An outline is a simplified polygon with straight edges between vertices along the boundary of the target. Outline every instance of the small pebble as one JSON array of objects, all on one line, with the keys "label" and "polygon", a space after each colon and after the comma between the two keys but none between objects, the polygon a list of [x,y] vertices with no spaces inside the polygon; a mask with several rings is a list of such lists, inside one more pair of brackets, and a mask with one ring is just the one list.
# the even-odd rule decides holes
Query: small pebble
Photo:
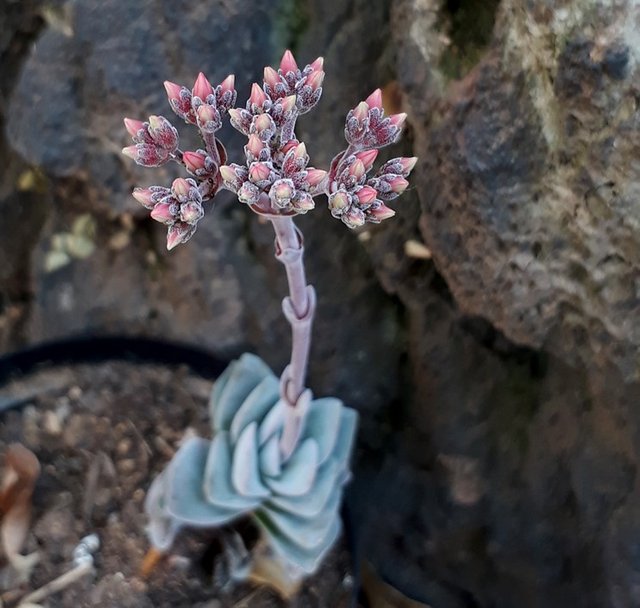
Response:
[{"label": "small pebble", "polygon": [[50,410],[45,412],[43,422],[45,431],[49,434],[57,436],[62,433],[62,425],[60,420],[56,412]]},{"label": "small pebble", "polygon": [[171,555],[168,559],[168,563],[171,567],[181,571],[185,571],[189,569],[192,565],[192,561],[188,557],[180,555]]},{"label": "small pebble", "polygon": [[79,386],[74,385],[69,389],[68,393],[68,397],[73,400],[77,400],[81,398],[83,391]]},{"label": "small pebble", "polygon": [[132,443],[131,439],[125,438],[118,442],[117,449],[118,454],[123,455],[127,454],[130,450],[132,445]]},{"label": "small pebble", "polygon": [[126,459],[118,461],[117,466],[118,470],[122,473],[126,474],[135,471],[136,467],[136,461],[133,459]]}]

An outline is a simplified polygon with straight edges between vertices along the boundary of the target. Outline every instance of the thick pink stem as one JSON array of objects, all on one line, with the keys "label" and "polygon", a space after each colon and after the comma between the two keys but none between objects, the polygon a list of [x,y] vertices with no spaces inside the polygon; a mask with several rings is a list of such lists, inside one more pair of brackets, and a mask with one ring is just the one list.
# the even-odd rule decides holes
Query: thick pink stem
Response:
[{"label": "thick pink stem", "polygon": [[284,457],[288,458],[295,448],[301,432],[301,421],[308,403],[308,398],[301,398],[305,392],[305,380],[309,354],[313,318],[315,310],[315,291],[306,281],[303,259],[304,246],[301,233],[297,229],[291,217],[272,217],[271,221],[276,235],[276,258],[285,265],[289,288],[289,296],[282,301],[283,311],[292,328],[292,347],[290,363],[284,371],[281,380],[281,397],[287,404],[284,427],[280,447]]}]

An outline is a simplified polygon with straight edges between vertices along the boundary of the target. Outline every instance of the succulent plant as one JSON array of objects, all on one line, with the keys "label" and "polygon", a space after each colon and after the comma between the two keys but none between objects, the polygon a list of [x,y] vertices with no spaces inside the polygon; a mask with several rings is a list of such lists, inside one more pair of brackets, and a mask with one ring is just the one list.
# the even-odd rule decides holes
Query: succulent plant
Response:
[{"label": "succulent plant", "polygon": [[[333,158],[328,171],[311,166],[307,146],[295,136],[296,121],[320,101],[325,73],[322,57],[301,68],[287,49],[278,68],[265,67],[263,84],[254,83],[244,108],[236,106],[235,76],[230,75],[214,87],[201,72],[191,89],[166,81],[165,86],[171,107],[182,121],[197,128],[202,144],[195,150],[180,150],[178,132],[166,118],[152,115],[148,121],[125,119],[125,126],[134,143],[122,151],[142,166],[156,167],[173,161],[184,167],[190,177],[175,179],[170,188],[158,185],[134,189],[133,196],[149,211],[153,219],[167,226],[167,249],[189,242],[205,213],[205,207],[222,188],[233,192],[241,203],[271,223],[275,234],[275,258],[285,266],[289,292],[282,302],[283,313],[291,327],[291,357],[279,380],[259,358],[247,354],[231,365],[216,383],[211,400],[212,440],[194,437],[186,440],[147,493],[150,538],[157,549],[167,550],[181,527],[221,527],[241,517],[251,517],[262,534],[261,542],[251,549],[254,570],[246,573],[247,551],[231,551],[229,560],[235,579],[245,573],[289,595],[303,575],[314,572],[338,536],[340,527],[338,513],[358,416],[335,397],[313,400],[305,382],[316,302],[315,289],[307,283],[303,259],[304,239],[293,219],[314,209],[316,197],[325,194],[331,214],[352,229],[390,219],[396,212],[385,204],[394,200],[407,189],[417,158],[393,158],[374,171],[379,149],[398,141],[407,117],[404,113],[385,115],[382,92],[377,89],[347,113],[344,131],[347,147]],[[225,118],[248,139],[240,163],[229,162],[225,146],[216,138]],[[220,533],[235,540],[226,543],[225,550],[238,545],[230,527]]]},{"label": "succulent plant", "polygon": [[193,437],[185,441],[167,467],[155,480],[147,495],[146,507],[150,522],[149,531],[152,542],[160,549],[167,549],[181,527],[210,527],[223,525],[249,513],[269,545],[290,567],[303,573],[312,573],[340,534],[339,508],[344,484],[349,478],[349,461],[358,415],[336,398],[311,399],[310,391],[302,402],[300,436],[295,448],[288,459],[282,458],[281,441],[287,403],[280,398],[279,381],[264,362],[254,355],[246,354],[229,366],[215,383],[210,402],[210,412],[213,435],[211,440]]}]

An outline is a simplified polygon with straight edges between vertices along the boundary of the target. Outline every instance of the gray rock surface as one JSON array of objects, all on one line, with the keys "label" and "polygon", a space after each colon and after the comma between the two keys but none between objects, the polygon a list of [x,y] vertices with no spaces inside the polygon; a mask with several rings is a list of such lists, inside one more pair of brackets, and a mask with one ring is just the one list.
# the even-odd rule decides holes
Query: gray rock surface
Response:
[{"label": "gray rock surface", "polygon": [[[112,332],[161,336],[197,343],[226,356],[251,347],[278,369],[286,362],[289,328],[278,311],[285,284],[281,266],[273,259],[270,229],[230,200],[217,201],[191,243],[167,255],[161,230],[128,195],[133,185],[169,182],[170,171],[136,169],[118,153],[127,140],[120,117],[169,112],[161,81],[191,82],[201,68],[214,82],[235,71],[241,101],[266,62],[275,63],[286,45],[305,59],[325,55],[325,95],[316,112],[300,121],[299,135],[308,142],[313,164],[326,165],[341,144],[343,114],[380,83],[389,95],[397,90],[412,127],[403,149],[420,157],[412,192],[400,201],[396,219],[358,237],[319,209],[299,222],[306,238],[309,277],[320,293],[310,381],[318,394],[336,394],[363,412],[358,468],[348,501],[358,554],[404,593],[435,607],[626,607],[640,604],[637,470],[640,433],[640,259],[639,10],[634,1],[476,0],[442,3],[432,0],[322,2],[281,0],[271,5],[245,0],[200,4],[161,1],[69,3],[45,23],[37,2],[2,6],[15,37],[0,36],[0,54],[14,58],[2,88],[6,138],[0,141],[2,168],[0,240],[0,349],[71,333]],[[52,271],[62,235],[72,232],[80,217],[94,248]],[[39,190],[10,188],[28,167],[25,162],[42,170]],[[425,244],[427,259],[408,256],[407,241]],[[242,141],[229,132],[231,158]]]}]

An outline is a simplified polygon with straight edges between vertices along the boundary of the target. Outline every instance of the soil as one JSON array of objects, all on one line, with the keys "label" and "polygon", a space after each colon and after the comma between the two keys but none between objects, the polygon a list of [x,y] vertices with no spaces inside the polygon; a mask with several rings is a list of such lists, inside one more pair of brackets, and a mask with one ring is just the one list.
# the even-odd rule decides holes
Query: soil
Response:
[{"label": "soil", "polygon": [[173,608],[185,606],[205,608],[303,606],[348,606],[353,592],[349,556],[343,545],[336,548],[316,575],[307,580],[299,595],[287,604],[268,588],[242,584],[229,585],[219,574],[220,555],[211,558],[215,533],[183,533],[168,556],[144,579],[139,568],[149,546],[145,533],[144,497],[153,477],[164,467],[187,432],[209,436],[206,403],[213,383],[193,374],[186,368],[111,361],[96,365],[76,365],[38,371],[0,387],[0,410],[18,404],[0,415],[0,453],[11,442],[20,441],[38,456],[43,469],[35,491],[32,527],[24,552],[38,551],[42,557],[32,574],[28,588],[3,590],[0,605],[10,608],[26,593],[43,585],[71,568],[73,550],[85,535],[97,533],[101,545],[95,556],[95,572],[42,602],[48,608],[76,608],[85,606]]}]

